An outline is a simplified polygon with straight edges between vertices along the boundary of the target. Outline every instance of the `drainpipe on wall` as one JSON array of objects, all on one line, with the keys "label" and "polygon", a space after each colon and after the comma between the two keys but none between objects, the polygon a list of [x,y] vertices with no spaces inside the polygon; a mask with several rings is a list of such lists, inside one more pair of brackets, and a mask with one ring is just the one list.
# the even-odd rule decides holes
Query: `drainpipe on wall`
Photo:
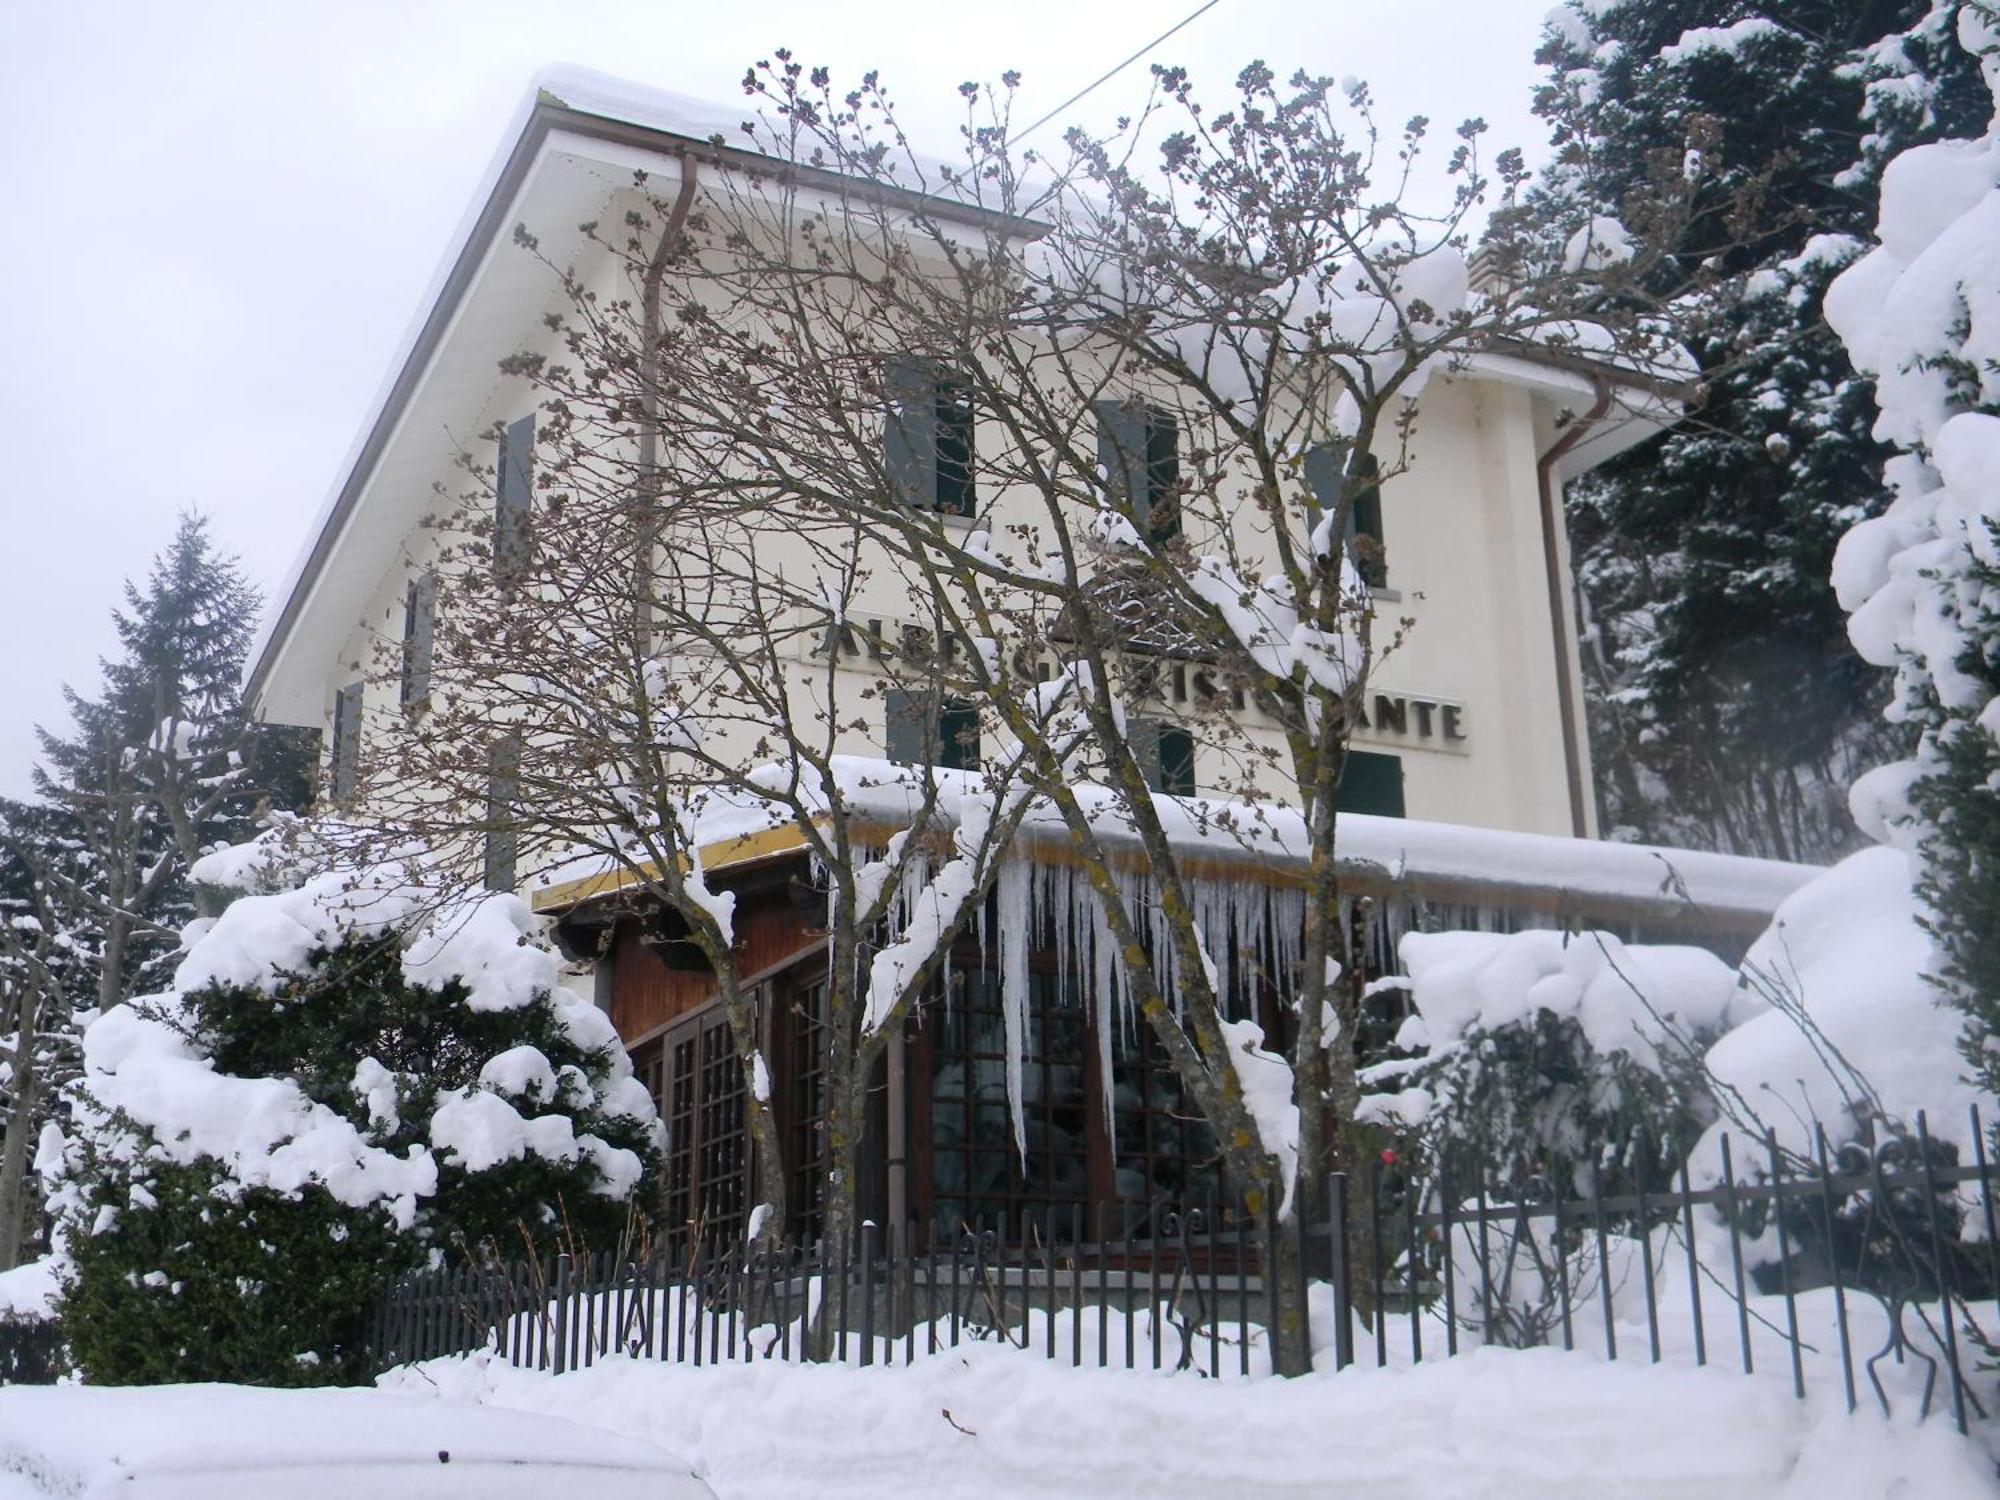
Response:
[{"label": "drainpipe on wall", "polygon": [[651,563],[657,514],[657,463],[659,439],[657,330],[661,279],[679,243],[697,188],[697,162],[692,153],[679,152],[680,180],[677,195],[643,280],[640,360],[641,404],[638,462],[642,534],[634,564],[638,635],[643,654],[651,655],[654,614]]},{"label": "drainpipe on wall", "polygon": [[1571,672],[1567,627],[1568,599],[1561,571],[1562,516],[1558,504],[1553,467],[1594,429],[1609,410],[1613,397],[1612,388],[1602,377],[1592,373],[1595,401],[1589,411],[1579,418],[1537,459],[1537,475],[1551,633],[1557,670],[1559,708],[1572,827],[1575,837],[1587,837],[1589,789],[1584,785],[1578,707]]}]

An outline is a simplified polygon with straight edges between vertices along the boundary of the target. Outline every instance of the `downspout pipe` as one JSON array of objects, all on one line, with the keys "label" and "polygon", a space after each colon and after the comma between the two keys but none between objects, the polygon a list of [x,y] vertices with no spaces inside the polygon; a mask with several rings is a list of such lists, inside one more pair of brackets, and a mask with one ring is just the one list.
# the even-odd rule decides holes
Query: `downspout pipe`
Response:
[{"label": "downspout pipe", "polygon": [[662,276],[674,258],[697,190],[698,174],[696,156],[684,150],[679,153],[680,180],[677,194],[642,282],[641,347],[639,353],[641,403],[638,454],[640,542],[634,561],[637,637],[645,654],[651,654],[654,613],[651,564],[657,513],[660,428],[657,337]]},{"label": "downspout pipe", "polygon": [[1563,522],[1554,470],[1559,461],[1587,437],[1609,411],[1614,395],[1612,386],[1600,376],[1592,375],[1595,397],[1592,407],[1549,446],[1536,463],[1550,627],[1557,674],[1558,700],[1573,835],[1587,838],[1589,788],[1585,785],[1582,762],[1580,717],[1572,675],[1568,628],[1569,598],[1564,583],[1561,546]]}]

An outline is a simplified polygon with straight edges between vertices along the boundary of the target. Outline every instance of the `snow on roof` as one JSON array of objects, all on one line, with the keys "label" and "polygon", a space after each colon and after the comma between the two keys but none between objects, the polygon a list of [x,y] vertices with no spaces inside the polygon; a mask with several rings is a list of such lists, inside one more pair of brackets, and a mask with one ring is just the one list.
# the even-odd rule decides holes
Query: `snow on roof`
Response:
[{"label": "snow on roof", "polygon": [[[1784,899],[1819,872],[1812,866],[1690,850],[1497,830],[1346,812],[1337,821],[1341,865],[1353,877],[1399,883],[1472,887],[1534,907],[1645,906],[1663,911],[1680,908],[1762,924]],[[1153,799],[1169,838],[1187,855],[1212,858],[1218,867],[1266,868],[1278,882],[1304,865],[1309,844],[1304,820],[1296,810],[1281,805],[1159,795]],[[904,766],[868,757],[836,756],[832,770],[849,814],[886,828],[904,827],[920,804],[924,775],[936,778],[940,817],[954,821],[963,794],[984,788],[980,773]],[[803,842],[764,837],[792,826],[787,810],[746,793],[716,793],[692,812],[693,833],[712,876],[736,864],[799,848]],[[609,858],[581,854],[552,866],[536,879],[536,908],[550,912],[620,887]],[[1097,829],[1113,844],[1132,844],[1115,792],[1086,783],[1075,792]],[[1024,823],[1024,841],[1045,851],[1069,848],[1068,834],[1052,807],[1032,811]],[[774,764],[751,774],[775,786],[784,773]],[[808,785],[807,805],[825,807],[824,789]]]}]

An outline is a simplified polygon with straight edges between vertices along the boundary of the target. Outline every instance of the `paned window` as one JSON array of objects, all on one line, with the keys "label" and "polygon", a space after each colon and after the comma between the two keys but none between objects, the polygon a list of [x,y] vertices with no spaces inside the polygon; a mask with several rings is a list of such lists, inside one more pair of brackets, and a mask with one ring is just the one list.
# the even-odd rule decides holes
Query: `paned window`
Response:
[{"label": "paned window", "polygon": [[[1368,481],[1356,494],[1348,512],[1344,536],[1345,553],[1362,579],[1371,588],[1387,587],[1386,555],[1384,549],[1383,521],[1377,462],[1373,454],[1363,454],[1356,462]],[[1341,458],[1337,449],[1319,444],[1306,452],[1303,468],[1304,476],[1318,506],[1324,511],[1337,506],[1342,485]]]},{"label": "paned window", "polygon": [[1405,810],[1402,763],[1399,757],[1392,754],[1349,749],[1346,755],[1336,796],[1338,811],[1404,818]]},{"label": "paned window", "polygon": [[1065,1232],[1074,1206],[1089,1201],[1090,1113],[1102,1107],[1086,1085],[1086,1061],[1090,1048],[1084,1011],[1076,1002],[1058,1004],[1054,976],[1035,974],[1023,1026],[1020,1087],[1024,1137],[1017,1139],[1008,1106],[1006,1026],[996,974],[978,971],[954,975],[952,1000],[931,1012],[930,1079],[932,1225],[944,1244],[963,1227],[1004,1225],[1011,1240],[1032,1227],[1038,1235],[1052,1210]]},{"label": "paned window", "polygon": [[1138,400],[1096,402],[1098,456],[1114,499],[1126,507],[1138,527],[1153,545],[1161,544],[1179,535],[1181,522],[1179,495],[1178,426],[1172,414]]},{"label": "paned window", "polygon": [[896,499],[905,506],[970,517],[975,511],[974,464],[974,409],[968,384],[929,360],[901,356],[889,362],[886,378],[889,409],[885,430],[884,464]]},{"label": "paned window", "polygon": [[1177,796],[1193,796],[1196,792],[1194,740],[1190,732],[1178,726],[1144,718],[1128,720],[1128,734],[1132,749],[1151,789],[1156,792]]},{"label": "paned window", "polygon": [[975,770],[980,766],[980,722],[977,708],[970,702],[920,690],[890,689],[885,692],[885,739],[888,759],[898,764],[929,765],[952,769]]}]

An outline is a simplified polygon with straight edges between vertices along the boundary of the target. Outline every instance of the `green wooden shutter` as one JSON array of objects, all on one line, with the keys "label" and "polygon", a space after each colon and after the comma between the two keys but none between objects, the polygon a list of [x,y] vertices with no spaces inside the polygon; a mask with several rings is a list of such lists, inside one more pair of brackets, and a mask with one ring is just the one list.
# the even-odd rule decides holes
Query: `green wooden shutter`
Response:
[{"label": "green wooden shutter", "polygon": [[514,889],[518,854],[518,812],[521,741],[511,734],[495,742],[490,749],[484,848],[484,884],[488,890],[505,892]]},{"label": "green wooden shutter", "polygon": [[1156,720],[1128,716],[1126,724],[1126,741],[1138,765],[1147,786],[1154,791],[1162,790],[1160,782],[1160,736],[1161,726]]},{"label": "green wooden shutter", "polygon": [[518,579],[525,571],[530,556],[533,446],[536,421],[531,413],[508,425],[499,443],[495,507],[494,558],[497,575],[506,580]]},{"label": "green wooden shutter", "polygon": [[1196,795],[1193,737],[1187,729],[1169,725],[1159,727],[1157,746],[1158,774],[1157,789],[1169,795],[1187,797]]},{"label": "green wooden shutter", "polygon": [[1146,475],[1144,531],[1153,545],[1165,543],[1179,534],[1181,522],[1178,487],[1178,425],[1172,414],[1149,407],[1145,414],[1146,444]]},{"label": "green wooden shutter", "polygon": [[434,644],[436,587],[434,574],[426,572],[411,579],[406,589],[406,600],[401,701],[405,707],[420,706],[428,701]]},{"label": "green wooden shutter", "polygon": [[1403,770],[1400,758],[1393,754],[1348,750],[1336,798],[1338,811],[1393,817],[1405,817]]},{"label": "green wooden shutter", "polygon": [[934,701],[931,695],[900,688],[885,689],[885,741],[887,758],[895,764],[920,765],[931,763],[935,728]]},{"label": "green wooden shutter", "polygon": [[339,806],[352,800],[357,789],[361,744],[361,723],[363,703],[363,684],[354,683],[341,688],[336,695],[334,708],[331,763],[331,792],[333,801]]},{"label": "green wooden shutter", "polygon": [[1112,501],[1143,527],[1148,489],[1148,449],[1146,411],[1140,403],[1126,401],[1100,401],[1092,404],[1097,424],[1098,456]]},{"label": "green wooden shutter", "polygon": [[901,504],[920,509],[936,508],[938,492],[937,381],[930,362],[900,355],[889,360],[885,376],[888,410],[885,431],[884,462],[892,497]]}]

